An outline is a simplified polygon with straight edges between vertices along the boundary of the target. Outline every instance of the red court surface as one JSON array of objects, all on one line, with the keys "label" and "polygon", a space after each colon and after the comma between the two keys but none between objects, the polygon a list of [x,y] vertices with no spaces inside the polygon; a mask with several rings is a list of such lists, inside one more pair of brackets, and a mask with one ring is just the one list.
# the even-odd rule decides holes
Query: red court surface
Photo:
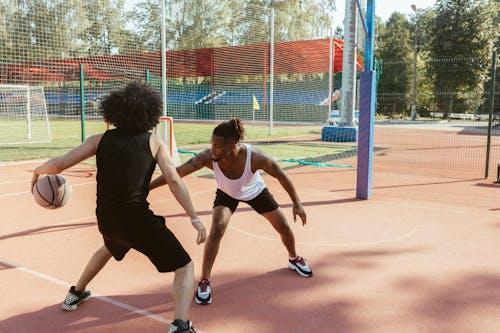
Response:
[{"label": "red court surface", "polygon": [[[286,267],[287,254],[277,234],[265,220],[243,204],[238,209],[222,242],[212,275],[214,302],[208,306],[192,305],[191,318],[200,333],[220,333],[398,332],[466,333],[473,332],[500,332],[500,185],[458,171],[405,169],[375,165],[372,200],[355,200],[356,171],[352,169],[302,167],[288,170],[308,213],[308,226],[291,223],[296,236],[298,253],[308,259],[315,273],[310,279],[300,277]],[[122,262],[111,261],[89,286],[95,296],[70,313],[61,311],[60,306],[70,285],[75,283],[90,256],[101,244],[94,214],[95,202],[95,170],[93,166],[80,165],[64,172],[73,186],[73,198],[64,208],[52,211],[37,207],[29,191],[29,182],[34,164],[0,165],[0,293],[0,332],[166,332],[173,315],[173,306],[170,290],[174,274],[159,274],[146,258],[131,251]],[[165,186],[150,193],[149,199],[154,211],[166,216],[168,224],[194,259],[197,278],[200,272],[203,246],[195,245],[195,231]],[[190,176],[185,179],[198,212],[208,229],[211,221],[211,207],[216,185],[213,179]],[[291,221],[291,205],[287,194],[275,180],[265,175],[269,187]]]}]

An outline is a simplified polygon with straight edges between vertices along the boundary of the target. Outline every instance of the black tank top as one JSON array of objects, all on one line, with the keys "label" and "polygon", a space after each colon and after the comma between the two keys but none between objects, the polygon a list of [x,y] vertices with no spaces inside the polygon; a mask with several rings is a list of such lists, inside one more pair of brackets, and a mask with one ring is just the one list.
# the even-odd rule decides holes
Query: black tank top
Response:
[{"label": "black tank top", "polygon": [[155,161],[150,150],[149,142],[151,134],[150,132],[130,132],[116,129],[112,129],[105,132],[101,139],[96,152],[97,170],[97,202],[96,215],[108,212],[131,207],[140,207],[147,208],[149,204],[146,199],[149,193],[149,184],[156,165]]}]

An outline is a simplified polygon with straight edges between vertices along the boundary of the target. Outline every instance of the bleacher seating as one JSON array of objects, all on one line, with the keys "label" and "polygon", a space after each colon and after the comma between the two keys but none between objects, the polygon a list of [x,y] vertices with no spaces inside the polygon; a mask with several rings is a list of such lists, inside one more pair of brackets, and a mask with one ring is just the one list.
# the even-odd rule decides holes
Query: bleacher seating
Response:
[{"label": "bleacher seating", "polygon": [[[269,90],[264,91],[262,85],[244,86],[211,86],[206,84],[194,85],[196,84],[186,85],[169,85],[167,92],[167,103],[174,105],[195,105],[200,104],[233,105],[252,104],[254,95],[261,106],[270,102],[270,95]],[[276,84],[274,88],[274,104],[279,105],[323,105],[328,96],[328,90],[324,83],[323,85],[316,84],[295,82],[295,83]],[[48,104],[53,105],[70,104],[78,106],[81,101],[77,90],[72,91],[50,91],[46,92],[46,99]],[[102,93],[98,92],[86,93],[85,100],[86,103],[95,102],[101,97]]]},{"label": "bleacher seating", "polygon": [[[328,91],[320,90],[305,90],[301,91],[279,90],[274,90],[274,103],[284,105],[320,105],[323,100],[328,96]],[[251,104],[252,102],[253,96],[255,96],[261,105],[264,101],[264,92],[261,88],[259,89],[231,90],[227,90],[225,95],[217,99],[214,103],[218,105],[227,104]],[[269,90],[266,93],[266,100],[269,104],[270,97]]]}]

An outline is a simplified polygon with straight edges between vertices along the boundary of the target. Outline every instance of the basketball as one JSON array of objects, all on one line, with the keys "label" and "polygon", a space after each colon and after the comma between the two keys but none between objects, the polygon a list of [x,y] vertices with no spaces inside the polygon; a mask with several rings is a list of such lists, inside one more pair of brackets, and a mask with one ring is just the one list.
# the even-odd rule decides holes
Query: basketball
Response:
[{"label": "basketball", "polygon": [[71,199],[72,193],[71,185],[66,181],[65,177],[59,174],[49,174],[51,175],[46,175],[38,179],[32,190],[33,196],[36,202],[41,206],[48,209],[56,209],[62,207]]}]

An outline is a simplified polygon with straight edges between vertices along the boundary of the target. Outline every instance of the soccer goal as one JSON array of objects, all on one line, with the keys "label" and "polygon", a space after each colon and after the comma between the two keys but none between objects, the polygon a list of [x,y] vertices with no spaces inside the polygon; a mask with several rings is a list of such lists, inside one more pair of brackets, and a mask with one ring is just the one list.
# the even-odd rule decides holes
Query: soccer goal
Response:
[{"label": "soccer goal", "polygon": [[44,92],[43,86],[13,85],[0,84],[0,144],[14,144],[25,143],[48,142],[52,141]]}]

